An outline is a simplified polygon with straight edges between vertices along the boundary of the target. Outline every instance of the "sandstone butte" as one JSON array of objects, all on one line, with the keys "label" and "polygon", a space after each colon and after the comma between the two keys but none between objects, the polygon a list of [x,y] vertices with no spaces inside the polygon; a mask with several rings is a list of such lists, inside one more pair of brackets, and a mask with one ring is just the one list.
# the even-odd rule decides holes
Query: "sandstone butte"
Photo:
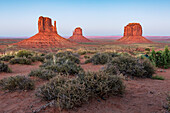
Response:
[{"label": "sandstone butte", "polygon": [[39,32],[33,36],[20,42],[14,44],[12,45],[17,45],[21,47],[36,48],[46,48],[63,47],[68,47],[76,45],[76,43],[74,43],[62,37],[57,33],[56,22],[55,20],[54,22],[54,26],[53,26],[50,18],[48,17],[46,17],[40,16],[38,22],[38,30]]},{"label": "sandstone butte", "polygon": [[153,42],[149,40],[142,36],[142,26],[138,23],[129,23],[128,25],[124,27],[124,36],[122,38],[118,39],[118,41],[126,43],[151,43]]},{"label": "sandstone butte", "polygon": [[73,31],[73,35],[69,38],[70,41],[79,42],[92,42],[92,41],[83,36],[82,29],[79,27],[78,27]]}]

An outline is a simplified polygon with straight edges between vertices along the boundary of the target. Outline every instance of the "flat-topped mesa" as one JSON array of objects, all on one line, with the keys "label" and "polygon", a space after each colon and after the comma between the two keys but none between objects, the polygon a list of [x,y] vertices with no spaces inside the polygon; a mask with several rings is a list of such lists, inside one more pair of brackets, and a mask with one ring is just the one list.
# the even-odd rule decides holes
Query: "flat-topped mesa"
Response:
[{"label": "flat-topped mesa", "polygon": [[73,31],[73,35],[68,39],[75,42],[90,42],[92,41],[83,36],[82,29],[79,27],[78,27]]},{"label": "flat-topped mesa", "polygon": [[138,23],[129,23],[128,25],[124,27],[124,36],[142,36],[142,26]]},{"label": "flat-topped mesa", "polygon": [[124,27],[124,36],[120,39],[118,39],[118,41],[126,43],[153,43],[151,41],[142,36],[142,26],[138,23],[129,23],[128,25]]},{"label": "flat-topped mesa", "polygon": [[56,21],[54,21],[54,26],[53,26],[50,18],[48,17],[46,17],[40,16],[38,22],[38,27],[39,33],[42,32],[52,32],[57,33],[56,25]]}]

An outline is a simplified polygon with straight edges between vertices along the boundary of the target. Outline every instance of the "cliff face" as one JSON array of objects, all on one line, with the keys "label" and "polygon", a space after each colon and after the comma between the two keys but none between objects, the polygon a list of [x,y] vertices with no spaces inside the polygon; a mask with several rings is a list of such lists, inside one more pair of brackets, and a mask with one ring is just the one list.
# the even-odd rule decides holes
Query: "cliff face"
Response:
[{"label": "cliff face", "polygon": [[117,41],[128,43],[153,43],[151,41],[142,36],[142,26],[138,23],[129,23],[128,25],[124,27],[124,36],[120,39]]},{"label": "cliff face", "polygon": [[76,45],[76,43],[71,42],[68,40],[62,37],[57,33],[56,22],[57,21],[54,21],[54,25],[52,25],[52,22],[50,18],[48,17],[44,17],[40,16],[38,22],[38,30],[39,32],[35,35],[29,38],[15,44],[13,45],[17,45],[21,47],[34,48],[47,48],[64,47],[68,47]]},{"label": "cliff face", "polygon": [[73,35],[68,39],[75,42],[92,42],[92,41],[83,36],[82,29],[79,27],[78,27],[73,31]]}]

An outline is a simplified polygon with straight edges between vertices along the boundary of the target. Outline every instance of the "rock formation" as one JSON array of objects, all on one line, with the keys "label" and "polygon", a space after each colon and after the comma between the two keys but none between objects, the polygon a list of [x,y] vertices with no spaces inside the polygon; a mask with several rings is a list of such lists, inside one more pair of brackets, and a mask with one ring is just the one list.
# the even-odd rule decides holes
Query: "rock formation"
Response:
[{"label": "rock formation", "polygon": [[35,35],[29,38],[15,44],[13,45],[17,45],[22,47],[37,48],[46,48],[63,47],[67,47],[76,45],[76,43],[71,42],[68,40],[64,38],[59,35],[58,36],[56,25],[56,21],[54,21],[54,26],[53,26],[50,18],[46,17],[44,17],[40,16],[38,22],[38,30],[39,32]]},{"label": "rock formation", "polygon": [[138,23],[129,23],[128,25],[124,27],[124,36],[120,39],[117,41],[128,43],[153,43],[151,41],[142,36],[142,26]]},{"label": "rock formation", "polygon": [[79,42],[92,42],[92,41],[83,36],[82,31],[83,30],[79,27],[78,27],[74,30],[73,34],[69,39],[70,41]]}]

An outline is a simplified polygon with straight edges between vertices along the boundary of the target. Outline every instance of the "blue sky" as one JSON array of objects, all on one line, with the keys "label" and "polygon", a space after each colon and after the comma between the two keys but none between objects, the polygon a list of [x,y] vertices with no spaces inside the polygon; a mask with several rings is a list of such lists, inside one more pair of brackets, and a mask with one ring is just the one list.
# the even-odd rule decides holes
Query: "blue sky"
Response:
[{"label": "blue sky", "polygon": [[37,24],[39,16],[47,16],[57,21],[57,28],[60,35],[64,36],[68,36],[72,35],[72,31],[78,26],[82,27],[84,35],[89,36],[102,36],[119,35],[123,35],[123,30],[124,26],[131,22],[139,22],[143,27],[143,35],[152,36],[170,36],[170,0],[0,0],[0,36],[14,37],[21,36],[31,36],[38,32],[38,26]]}]

